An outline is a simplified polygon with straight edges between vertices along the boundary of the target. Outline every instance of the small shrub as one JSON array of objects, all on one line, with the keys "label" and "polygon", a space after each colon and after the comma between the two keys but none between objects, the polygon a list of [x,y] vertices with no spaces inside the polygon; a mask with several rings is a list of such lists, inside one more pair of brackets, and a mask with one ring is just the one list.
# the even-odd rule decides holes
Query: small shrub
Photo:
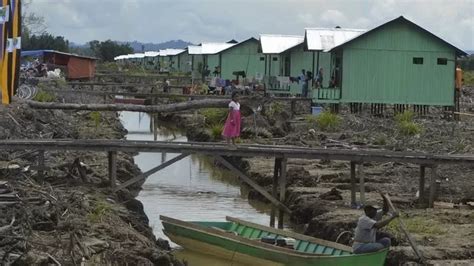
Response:
[{"label": "small shrub", "polygon": [[409,111],[404,111],[403,113],[399,113],[395,115],[395,120],[400,123],[401,122],[412,122],[415,115],[413,112]]},{"label": "small shrub", "polygon": [[463,75],[464,81],[464,85],[469,86],[474,86],[474,71],[465,71]]},{"label": "small shrub", "polygon": [[100,112],[96,111],[94,111],[89,114],[90,118],[94,123],[96,128],[98,128],[100,124],[101,120],[101,116]]},{"label": "small shrub", "polygon": [[57,99],[56,98],[53,94],[43,91],[39,91],[34,98],[35,101],[42,102],[53,102]]},{"label": "small shrub", "polygon": [[279,102],[273,102],[265,111],[265,115],[266,115],[269,117],[273,117],[276,115],[280,114],[285,110],[285,106],[283,103]]},{"label": "small shrub", "polygon": [[102,200],[101,200],[97,202],[96,203],[94,208],[87,216],[88,220],[93,223],[103,222],[102,221],[103,217],[112,211],[112,207],[106,202]]},{"label": "small shrub", "polygon": [[205,118],[206,124],[211,127],[215,125],[223,124],[228,114],[228,110],[223,108],[208,108],[200,110],[200,114],[204,116]]},{"label": "small shrub", "polygon": [[423,130],[422,126],[414,122],[410,122],[402,121],[403,122],[399,122],[398,126],[399,132],[403,135],[408,136],[412,136],[420,134]]},{"label": "small shrub", "polygon": [[336,131],[339,126],[341,122],[341,118],[336,114],[330,113],[332,112],[325,111],[317,116],[311,115],[306,116],[306,121],[310,124],[314,125],[318,127],[322,130],[325,131]]},{"label": "small shrub", "polygon": [[215,141],[221,139],[222,135],[223,128],[222,124],[216,124],[210,127],[211,135]]}]

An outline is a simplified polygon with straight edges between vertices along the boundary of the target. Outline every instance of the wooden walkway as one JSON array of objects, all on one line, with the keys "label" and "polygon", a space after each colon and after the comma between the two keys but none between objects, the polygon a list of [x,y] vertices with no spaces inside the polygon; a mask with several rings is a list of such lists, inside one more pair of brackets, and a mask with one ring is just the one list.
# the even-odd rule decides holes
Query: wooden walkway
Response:
[{"label": "wooden walkway", "polygon": [[[275,224],[275,210],[279,210],[278,222],[279,227],[283,227],[283,215],[292,211],[284,205],[286,193],[286,170],[287,160],[293,158],[324,160],[350,161],[351,185],[351,203],[356,204],[356,166],[366,162],[394,162],[420,165],[420,176],[419,180],[420,202],[425,202],[425,172],[427,167],[432,169],[432,174],[430,180],[429,207],[433,207],[436,190],[437,166],[443,164],[461,164],[474,165],[474,155],[465,156],[447,155],[438,155],[419,153],[370,150],[317,149],[293,146],[255,145],[240,145],[234,147],[221,143],[180,142],[140,141],[120,140],[64,140],[56,139],[52,140],[0,140],[0,148],[4,150],[40,150],[38,158],[39,169],[44,168],[44,151],[74,151],[107,152],[109,162],[109,177],[111,186],[117,191],[125,188],[137,182],[142,181],[152,174],[157,172],[192,154],[200,154],[214,157],[219,162],[238,176],[243,181],[258,191],[274,205],[271,218],[271,226]],[[117,186],[116,174],[117,170],[117,152],[162,152],[179,154],[178,156],[152,169]],[[256,157],[275,158],[273,189],[271,194],[264,188],[257,184],[240,169],[229,161],[227,157]],[[360,175],[359,179],[360,193],[362,202],[364,197],[364,175]]]}]

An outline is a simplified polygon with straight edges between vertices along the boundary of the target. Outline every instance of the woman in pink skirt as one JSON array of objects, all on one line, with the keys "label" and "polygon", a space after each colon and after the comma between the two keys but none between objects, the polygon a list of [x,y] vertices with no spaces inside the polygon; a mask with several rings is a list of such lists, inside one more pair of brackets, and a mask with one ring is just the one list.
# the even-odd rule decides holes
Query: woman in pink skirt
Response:
[{"label": "woman in pink skirt", "polygon": [[239,137],[240,135],[240,123],[241,125],[240,109],[239,96],[237,92],[232,93],[232,100],[229,104],[229,111],[227,119],[225,123],[224,128],[222,134],[227,141],[228,144],[230,144],[231,139],[233,144],[235,145],[235,138]]}]

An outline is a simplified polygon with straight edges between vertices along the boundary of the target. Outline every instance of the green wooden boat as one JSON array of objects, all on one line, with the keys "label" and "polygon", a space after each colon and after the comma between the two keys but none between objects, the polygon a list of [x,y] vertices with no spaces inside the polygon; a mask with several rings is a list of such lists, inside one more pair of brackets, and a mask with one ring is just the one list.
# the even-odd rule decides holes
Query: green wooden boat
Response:
[{"label": "green wooden boat", "polygon": [[[290,265],[294,266],[313,265],[337,266],[342,265],[359,266],[384,265],[388,249],[366,254],[353,254],[351,247],[336,243],[299,234],[256,224],[230,217],[226,217],[227,222],[183,221],[164,216],[160,216],[164,229],[164,233],[174,242],[187,249],[232,260],[239,263],[250,265]],[[291,238],[295,240],[293,248],[283,247],[262,242],[261,238]]]}]

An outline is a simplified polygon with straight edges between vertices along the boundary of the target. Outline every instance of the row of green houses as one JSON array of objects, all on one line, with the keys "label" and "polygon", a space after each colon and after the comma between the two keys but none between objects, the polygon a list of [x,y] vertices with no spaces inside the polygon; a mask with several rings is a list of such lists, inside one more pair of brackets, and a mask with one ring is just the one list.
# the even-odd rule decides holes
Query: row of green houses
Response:
[{"label": "row of green houses", "polygon": [[[244,72],[247,80],[265,83],[267,92],[278,94],[302,95],[302,82],[298,78],[304,71],[312,74],[313,79],[309,81],[310,95],[316,103],[366,103],[453,106],[454,100],[455,60],[466,53],[405,18],[400,17],[369,30],[336,28],[306,28],[303,36],[262,34],[257,38],[250,38],[239,43],[234,42],[216,43],[203,43],[191,46],[184,50],[168,49],[173,51],[160,51],[158,56],[150,52],[150,60],[146,54],[128,55],[133,58],[117,58],[119,62],[142,62],[145,66],[151,60],[150,66],[159,66],[160,70],[193,73],[196,77],[205,74],[231,80],[236,79],[236,74]],[[157,56],[160,64],[154,64]]]}]

